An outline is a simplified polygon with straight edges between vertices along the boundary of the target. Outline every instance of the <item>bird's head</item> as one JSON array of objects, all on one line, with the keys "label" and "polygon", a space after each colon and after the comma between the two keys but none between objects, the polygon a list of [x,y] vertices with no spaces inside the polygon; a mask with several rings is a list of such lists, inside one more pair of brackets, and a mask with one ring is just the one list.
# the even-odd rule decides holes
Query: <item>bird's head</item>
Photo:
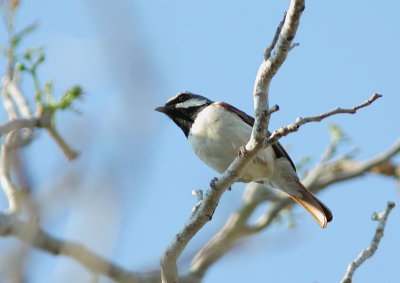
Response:
[{"label": "bird's head", "polygon": [[199,112],[206,107],[214,102],[205,97],[188,92],[181,92],[176,95],[168,100],[164,106],[158,107],[154,109],[157,111],[166,114],[170,118],[181,128],[187,138],[191,127]]}]

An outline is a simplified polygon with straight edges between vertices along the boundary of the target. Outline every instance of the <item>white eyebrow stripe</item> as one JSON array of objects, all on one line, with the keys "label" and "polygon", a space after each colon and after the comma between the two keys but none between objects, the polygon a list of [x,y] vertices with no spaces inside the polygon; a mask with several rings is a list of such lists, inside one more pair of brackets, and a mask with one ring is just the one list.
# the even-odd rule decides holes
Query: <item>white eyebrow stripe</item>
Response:
[{"label": "white eyebrow stripe", "polygon": [[177,108],[186,108],[200,106],[208,102],[203,99],[189,99],[189,100],[179,103],[178,103],[174,106]]},{"label": "white eyebrow stripe", "polygon": [[177,94],[168,100],[167,103],[168,103],[174,100],[180,95],[182,94],[180,93]]}]

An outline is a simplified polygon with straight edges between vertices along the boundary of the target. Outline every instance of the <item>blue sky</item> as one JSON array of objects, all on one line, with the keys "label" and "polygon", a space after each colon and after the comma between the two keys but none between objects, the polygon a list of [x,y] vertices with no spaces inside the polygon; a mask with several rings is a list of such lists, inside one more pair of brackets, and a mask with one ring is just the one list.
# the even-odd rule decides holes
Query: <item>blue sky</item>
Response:
[{"label": "blue sky", "polygon": [[[55,77],[56,92],[60,93],[69,86],[79,84],[85,88],[87,97],[76,105],[83,114],[61,113],[57,118],[57,123],[66,139],[83,154],[76,162],[68,163],[45,133],[38,135],[38,140],[23,152],[29,166],[29,176],[39,202],[43,202],[43,226],[51,233],[60,237],[79,241],[125,267],[137,271],[157,269],[160,254],[189,216],[196,199],[190,194],[193,189],[205,189],[216,173],[201,163],[191,151],[182,133],[170,120],[152,110],[178,92],[188,90],[218,101],[226,101],[252,114],[252,88],[264,48],[270,41],[290,1],[113,1],[59,1],[39,0],[34,3],[23,1],[17,20],[19,28],[36,20],[39,29],[24,41],[22,48],[45,45],[46,61],[40,72],[43,81]],[[352,140],[340,147],[340,154],[357,147],[359,151],[357,158],[364,159],[383,151],[399,137],[399,62],[398,11],[400,7],[398,1],[342,1],[308,1],[295,42],[301,45],[294,49],[272,82],[269,103],[279,105],[281,110],[272,116],[270,131],[292,122],[299,116],[310,116],[324,112],[338,106],[351,107],[362,102],[376,92],[384,94],[383,98],[355,115],[336,116],[319,123],[306,125],[300,131],[281,140],[295,162],[309,156],[315,165],[329,141],[328,124],[338,123]],[[334,219],[327,229],[321,230],[301,208],[294,208],[298,227],[288,230],[285,224],[274,226],[240,245],[214,265],[206,276],[204,282],[338,282],[345,272],[348,262],[370,243],[377,224],[370,220],[371,212],[384,210],[387,201],[398,201],[398,193],[394,180],[367,174],[361,178],[330,187],[318,196],[332,209]],[[398,243],[400,214],[397,207],[391,215],[380,247],[375,256],[359,269],[354,278],[355,282],[398,282],[400,275],[395,263],[400,251]],[[29,257],[28,282],[70,282],[72,276],[77,282],[85,282],[91,277],[71,260],[51,256],[36,250]],[[182,272],[188,270],[191,257],[221,226],[230,214],[239,207],[244,184],[235,184],[233,190],[224,194],[213,219],[191,242],[180,263]],[[16,245],[18,241],[2,238],[0,247]],[[31,92],[31,82],[26,78],[23,82],[24,91]],[[1,40],[4,44],[4,30],[0,30]]]}]

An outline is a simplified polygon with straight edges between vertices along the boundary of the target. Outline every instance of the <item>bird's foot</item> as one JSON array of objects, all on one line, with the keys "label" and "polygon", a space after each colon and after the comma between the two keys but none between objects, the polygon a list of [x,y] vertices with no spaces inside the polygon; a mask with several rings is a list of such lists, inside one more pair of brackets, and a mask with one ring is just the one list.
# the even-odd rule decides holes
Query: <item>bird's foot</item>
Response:
[{"label": "bird's foot", "polygon": [[210,186],[213,190],[215,188],[216,184],[216,183],[218,180],[217,176],[216,178],[215,176],[210,182]]}]

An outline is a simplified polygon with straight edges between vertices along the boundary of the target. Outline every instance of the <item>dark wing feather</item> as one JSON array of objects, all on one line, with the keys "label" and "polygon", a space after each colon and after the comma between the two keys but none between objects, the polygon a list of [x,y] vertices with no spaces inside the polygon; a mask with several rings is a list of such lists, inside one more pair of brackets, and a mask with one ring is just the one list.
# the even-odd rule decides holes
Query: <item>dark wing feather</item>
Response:
[{"label": "dark wing feather", "polygon": [[[232,111],[238,115],[243,121],[252,127],[253,127],[255,119],[244,112],[229,104],[222,102],[216,102],[218,105]],[[283,147],[278,141],[277,143],[273,144],[272,147],[274,151],[277,158],[279,158],[283,157],[287,159],[289,161],[295,171],[297,169],[296,168],[293,162],[288,154]],[[270,136],[272,132],[268,131],[268,136]]]},{"label": "dark wing feather", "polygon": [[[283,157],[287,159],[290,163],[295,171],[296,171],[296,168],[293,162],[288,154],[285,150],[283,146],[278,142],[274,144],[273,143],[272,148],[273,148],[275,153],[278,158]],[[268,135],[272,134],[269,131],[268,130]]]}]

